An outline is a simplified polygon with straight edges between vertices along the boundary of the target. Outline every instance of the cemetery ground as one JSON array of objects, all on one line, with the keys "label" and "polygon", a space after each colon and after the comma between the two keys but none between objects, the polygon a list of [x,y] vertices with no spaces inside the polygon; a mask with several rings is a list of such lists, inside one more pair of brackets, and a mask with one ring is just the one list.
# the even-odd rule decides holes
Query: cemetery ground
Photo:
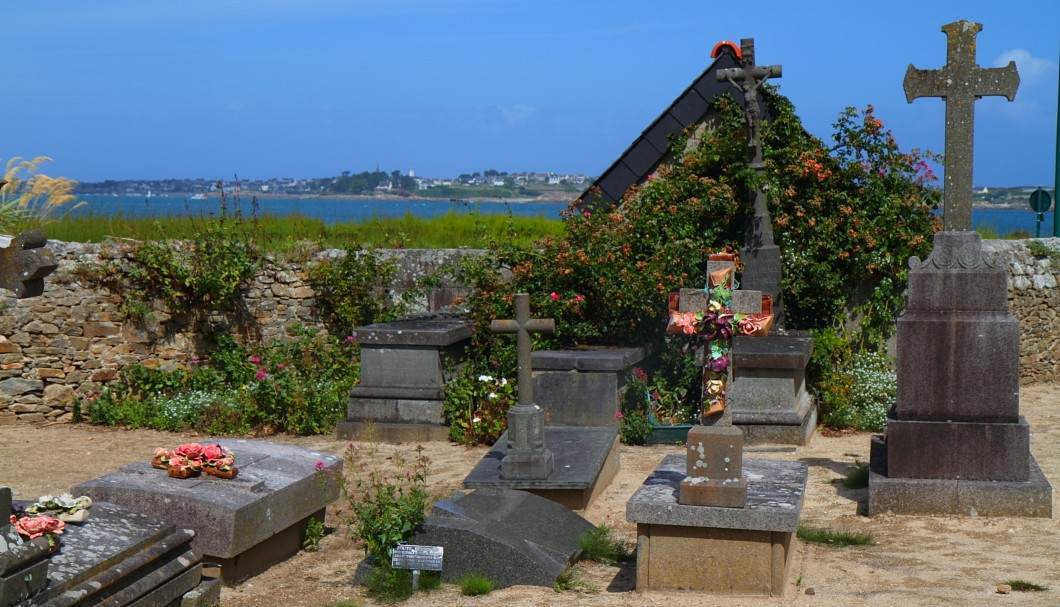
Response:
[{"label": "cemetery ground", "polygon": [[[634,591],[635,563],[618,566],[582,563],[577,566],[575,589],[559,592],[545,587],[515,586],[480,597],[466,597],[453,585],[412,597],[408,605],[502,605],[524,607],[543,605],[712,605],[735,606],[804,604],[809,605],[1055,605],[1060,603],[1060,527],[1057,518],[1037,519],[883,515],[870,518],[858,513],[867,500],[867,489],[847,489],[835,482],[849,473],[857,461],[868,462],[869,435],[864,433],[829,435],[819,430],[808,447],[771,449],[750,447],[744,457],[803,461],[809,464],[809,480],[801,521],[810,526],[872,533],[872,545],[840,548],[797,541],[785,597],[768,599],[657,592],[639,594]],[[0,426],[0,476],[19,499],[33,499],[43,494],[54,494],[138,460],[150,459],[155,447],[201,438],[146,430],[115,430],[83,425],[55,425],[44,427]],[[273,605],[318,607],[350,599],[361,605],[373,604],[350,580],[363,551],[346,533],[342,521],[343,501],[329,506],[326,523],[330,531],[315,552],[303,552],[236,587],[223,589],[222,604],[228,607]],[[607,524],[621,538],[635,543],[636,525],[625,521],[625,503],[665,455],[682,451],[672,444],[641,447],[622,446],[619,476],[584,514],[594,524]],[[1031,449],[1054,488],[1060,480],[1060,383],[1038,383],[1021,389],[1021,410],[1032,427]],[[463,479],[486,451],[486,447],[466,448],[452,443],[434,442],[424,444],[432,462],[428,484],[434,494],[443,497],[458,489]],[[302,437],[280,436],[267,439],[341,455],[347,444],[330,436]],[[1051,587],[1046,592],[997,595],[997,585],[1010,579],[1022,579]],[[380,444],[381,455],[415,448],[410,444]],[[1054,491],[1054,512],[1060,512]]]}]

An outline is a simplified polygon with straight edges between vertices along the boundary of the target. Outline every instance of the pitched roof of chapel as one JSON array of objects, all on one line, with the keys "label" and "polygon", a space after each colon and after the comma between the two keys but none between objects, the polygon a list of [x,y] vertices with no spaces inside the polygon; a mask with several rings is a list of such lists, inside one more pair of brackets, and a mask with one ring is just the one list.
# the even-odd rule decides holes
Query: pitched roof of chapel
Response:
[{"label": "pitched roof of chapel", "polygon": [[[735,45],[731,47],[719,42],[717,57],[630,145],[581,195],[574,205],[581,207],[609,207],[617,203],[631,186],[644,182],[670,155],[669,148],[672,137],[683,133],[686,128],[704,121],[708,115],[711,99],[729,92],[738,103],[744,104],[742,93],[729,82],[719,82],[716,75],[719,69],[740,67],[740,62],[734,54]],[[763,108],[763,116],[769,116],[768,108]]]}]

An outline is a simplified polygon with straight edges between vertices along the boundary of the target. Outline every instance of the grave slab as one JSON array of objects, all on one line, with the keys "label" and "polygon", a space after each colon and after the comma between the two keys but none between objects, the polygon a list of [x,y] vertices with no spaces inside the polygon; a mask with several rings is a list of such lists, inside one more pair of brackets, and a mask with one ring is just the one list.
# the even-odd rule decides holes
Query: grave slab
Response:
[{"label": "grave slab", "polygon": [[720,594],[749,594],[765,596],[783,595],[791,560],[792,549],[807,482],[807,467],[805,463],[762,460],[743,460],[743,475],[747,482],[747,502],[743,509],[679,504],[680,484],[685,478],[687,463],[684,455],[668,455],[627,503],[626,519],[638,525],[637,590],[688,590]]},{"label": "grave slab", "polygon": [[[125,466],[120,471],[74,486],[73,493],[91,496],[94,501],[106,501],[155,516],[196,532],[193,547],[208,560],[221,564],[221,577],[227,583],[235,583],[258,573],[301,550],[301,538],[309,517],[322,521],[325,507],[339,497],[338,478],[342,471],[342,461],[337,457],[293,446],[262,441],[211,439],[203,443],[218,443],[234,452],[239,473],[235,479],[223,480],[203,475],[192,479],[172,479],[164,471],[152,468],[147,460]],[[323,462],[323,470],[315,469],[318,462]]]},{"label": "grave slab", "polygon": [[616,413],[620,410],[626,387],[626,375],[647,356],[644,348],[587,348],[578,350],[536,351],[531,355],[535,401],[545,411],[545,424],[556,426],[587,426],[618,427]]},{"label": "grave slab", "polygon": [[134,512],[106,503],[93,503],[88,520],[80,524],[68,524],[60,538],[60,548],[48,557],[49,564],[46,589],[22,602],[17,607],[86,607],[98,605],[131,606],[168,606],[180,603],[186,595],[207,592],[214,582],[203,578],[200,556],[190,547],[194,533],[157,518]]},{"label": "grave slab", "polygon": [[446,581],[457,582],[470,573],[482,573],[500,587],[523,584],[551,587],[581,552],[578,538],[595,528],[592,524],[560,504],[528,492],[502,488],[483,488],[467,493],[458,493],[433,505],[423,526],[409,543],[445,547],[442,575]]},{"label": "grave slab", "polygon": [[443,401],[447,367],[463,359],[463,350],[471,336],[471,324],[465,319],[439,313],[358,327],[352,333],[353,340],[361,346],[361,381],[352,389],[347,406],[347,419],[337,425],[337,435],[343,439],[373,439],[390,441],[445,440],[449,437],[445,424]]},{"label": "grave slab", "polygon": [[617,428],[583,427],[565,427],[545,426],[544,439],[554,457],[554,469],[547,479],[501,479],[501,462],[507,454],[508,436],[504,434],[463,481],[463,488],[470,489],[501,488],[523,490],[561,504],[572,510],[584,510],[611,482],[617,473],[619,465],[619,440]]}]

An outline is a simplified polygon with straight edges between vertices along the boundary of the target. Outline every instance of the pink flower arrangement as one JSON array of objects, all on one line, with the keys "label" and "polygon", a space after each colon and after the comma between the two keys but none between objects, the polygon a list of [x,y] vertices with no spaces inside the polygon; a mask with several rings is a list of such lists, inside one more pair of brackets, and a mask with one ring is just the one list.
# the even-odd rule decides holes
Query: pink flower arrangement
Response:
[{"label": "pink flower arrangement", "polygon": [[180,456],[189,460],[198,460],[202,458],[203,448],[201,444],[197,443],[187,443],[178,446],[174,453],[176,456]]},{"label": "pink flower arrangement", "polygon": [[218,444],[185,443],[179,446],[171,452],[163,448],[158,448],[152,463],[155,467],[166,469],[170,476],[177,478],[186,478],[204,471],[210,474],[227,478],[234,478],[237,470],[234,466],[235,457],[231,451]]},{"label": "pink flower arrangement", "polygon": [[[61,534],[65,527],[65,522],[47,515],[42,515],[34,517],[26,516],[19,518],[14,515],[10,515],[10,522],[19,534],[31,540],[46,535],[57,534]],[[52,542],[51,537],[48,542]]]}]

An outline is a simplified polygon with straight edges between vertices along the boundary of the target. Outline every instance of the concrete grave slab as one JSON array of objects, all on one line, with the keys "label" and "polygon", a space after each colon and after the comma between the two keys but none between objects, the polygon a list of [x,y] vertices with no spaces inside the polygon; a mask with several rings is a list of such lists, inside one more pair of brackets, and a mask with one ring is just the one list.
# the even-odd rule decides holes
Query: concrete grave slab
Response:
[{"label": "concrete grave slab", "polygon": [[442,578],[453,583],[471,573],[482,573],[500,587],[523,584],[551,587],[580,553],[578,538],[595,528],[592,524],[560,504],[527,492],[501,488],[485,488],[466,493],[458,493],[433,505],[423,526],[409,543],[445,547]]},{"label": "concrete grave slab", "polygon": [[617,428],[581,427],[563,427],[545,426],[544,431],[545,440],[554,456],[554,469],[547,479],[501,479],[501,462],[507,453],[507,433],[503,434],[462,483],[466,489],[502,488],[523,490],[559,503],[573,510],[584,510],[611,482],[617,473],[619,465],[619,440]]},{"label": "concrete grave slab", "polygon": [[[234,452],[239,473],[234,480],[222,480],[207,476],[181,480],[170,478],[165,471],[152,468],[147,460],[125,466],[120,471],[74,486],[73,493],[91,496],[94,501],[106,501],[155,516],[196,532],[193,547],[211,561],[221,564],[221,576],[227,583],[234,583],[256,574],[300,551],[303,531],[310,517],[323,522],[324,507],[339,497],[338,478],[342,471],[342,461],[337,457],[294,446],[251,440],[209,439],[203,443],[218,443]],[[322,462],[323,470],[317,470],[317,462]]]}]

